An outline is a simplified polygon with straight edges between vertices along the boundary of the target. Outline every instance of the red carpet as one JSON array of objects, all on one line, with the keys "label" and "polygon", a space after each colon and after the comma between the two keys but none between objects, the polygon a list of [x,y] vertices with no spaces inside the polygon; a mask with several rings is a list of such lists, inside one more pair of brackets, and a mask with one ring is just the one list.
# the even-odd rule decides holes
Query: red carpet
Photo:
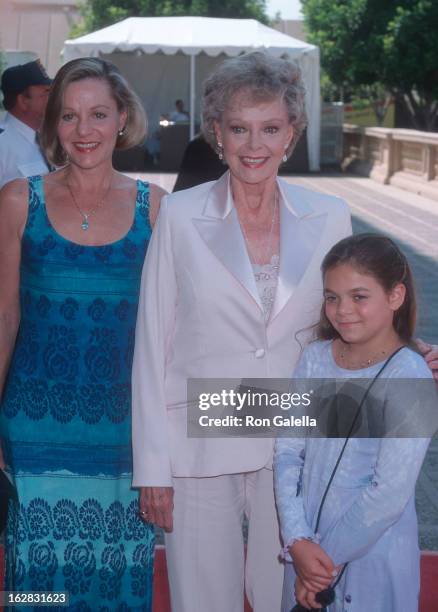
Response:
[{"label": "red carpet", "polygon": [[[438,553],[434,552],[423,552],[421,560],[421,581],[420,612],[437,612],[438,608]],[[154,599],[153,612],[170,612],[170,602],[165,559],[165,550],[161,547],[157,547],[155,560],[154,579]],[[0,546],[0,584],[2,584],[3,577],[2,573],[3,567],[3,551]],[[245,612],[251,612],[251,608],[246,603]]]}]

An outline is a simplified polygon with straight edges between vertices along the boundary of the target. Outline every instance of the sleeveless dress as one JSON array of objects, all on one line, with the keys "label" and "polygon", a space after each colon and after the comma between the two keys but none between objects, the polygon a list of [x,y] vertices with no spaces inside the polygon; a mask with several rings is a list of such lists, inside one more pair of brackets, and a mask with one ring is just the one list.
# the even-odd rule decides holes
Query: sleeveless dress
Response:
[{"label": "sleeveless dress", "polygon": [[17,496],[11,503],[6,534],[6,591],[67,591],[70,597],[68,609],[84,611],[147,611],[151,610],[154,539],[153,526],[139,521],[137,492],[131,488],[131,373],[136,315],[142,266],[150,235],[148,185],[138,181],[134,220],[129,232],[121,239],[105,246],[83,246],[62,238],[51,225],[46,211],[42,177],[31,177],[29,181],[29,213],[22,241],[20,298],[21,322],[10,368],[1,411],[1,431],[6,459]]}]

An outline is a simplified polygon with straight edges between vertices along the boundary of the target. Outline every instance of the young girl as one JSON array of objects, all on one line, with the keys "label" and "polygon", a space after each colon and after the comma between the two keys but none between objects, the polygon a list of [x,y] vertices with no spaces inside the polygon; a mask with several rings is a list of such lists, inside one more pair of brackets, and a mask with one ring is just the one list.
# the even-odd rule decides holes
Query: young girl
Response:
[{"label": "young girl", "polygon": [[[286,563],[282,611],[289,612],[296,602],[309,609],[321,607],[314,595],[336,581],[344,565],[348,563],[335,589],[336,599],[326,609],[332,612],[414,612],[418,610],[419,577],[419,552],[414,496],[415,484],[430,440],[421,438],[352,438],[348,441],[323,505],[317,535],[315,529],[320,504],[345,439],[316,439],[281,438],[277,440],[274,463],[276,495],[286,557],[292,557],[293,563]],[[389,238],[370,234],[363,234],[344,239],[334,246],[323,261],[324,301],[318,331],[319,341],[311,343],[303,352],[293,378],[374,378],[388,358],[399,349],[381,374],[382,378],[431,378],[431,374],[422,357],[412,350],[416,308],[412,277],[406,258]],[[391,410],[391,401],[385,411]]]}]

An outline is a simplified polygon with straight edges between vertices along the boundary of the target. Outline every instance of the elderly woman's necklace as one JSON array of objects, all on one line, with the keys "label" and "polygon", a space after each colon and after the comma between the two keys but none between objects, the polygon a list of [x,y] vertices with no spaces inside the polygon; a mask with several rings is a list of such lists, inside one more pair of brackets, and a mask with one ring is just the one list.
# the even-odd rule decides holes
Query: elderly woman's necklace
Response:
[{"label": "elderly woman's necklace", "polygon": [[98,200],[97,204],[93,207],[87,212],[84,212],[79,205],[76,199],[73,191],[68,181],[66,181],[68,189],[74,204],[79,213],[82,217],[82,221],[81,226],[82,230],[86,231],[89,227],[89,218],[98,211],[98,209],[102,206],[110,191],[111,187],[111,180],[108,187],[102,197]]},{"label": "elderly woman's necklace", "polygon": [[267,263],[267,258],[272,245],[273,232],[275,224],[277,214],[279,196],[277,190],[275,190],[274,199],[270,229],[266,244],[265,250],[262,257],[257,260],[252,249],[250,241],[245,230],[244,224],[242,221],[240,224],[247,248],[252,262],[257,265],[263,265]]}]

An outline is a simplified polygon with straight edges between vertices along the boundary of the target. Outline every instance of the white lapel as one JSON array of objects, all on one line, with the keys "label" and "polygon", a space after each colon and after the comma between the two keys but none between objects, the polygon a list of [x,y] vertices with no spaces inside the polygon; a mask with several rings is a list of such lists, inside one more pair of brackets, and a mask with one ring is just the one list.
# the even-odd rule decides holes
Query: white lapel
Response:
[{"label": "white lapel", "polygon": [[263,310],[253,271],[248,255],[245,242],[234,205],[229,184],[229,172],[226,172],[219,180],[214,183],[208,194],[202,217],[192,220],[201,237],[208,247],[229,271],[242,285],[255,301],[261,310]]},{"label": "white lapel", "polygon": [[[316,250],[326,222],[326,213],[316,211],[306,196],[306,191],[278,179],[280,195],[280,267],[276,294],[269,321],[273,320],[285,306],[298,286]],[[246,246],[232,198],[228,171],[210,188],[203,212],[203,216],[192,220],[202,239],[213,253],[248,292],[263,312],[263,310],[252,267],[247,251]]]},{"label": "white lapel", "polygon": [[280,267],[276,294],[269,321],[275,318],[291,298],[309,265],[312,258],[315,253],[326,222],[326,212],[316,212],[306,197],[305,191],[287,183],[279,178],[278,183],[281,196],[280,219]]}]

